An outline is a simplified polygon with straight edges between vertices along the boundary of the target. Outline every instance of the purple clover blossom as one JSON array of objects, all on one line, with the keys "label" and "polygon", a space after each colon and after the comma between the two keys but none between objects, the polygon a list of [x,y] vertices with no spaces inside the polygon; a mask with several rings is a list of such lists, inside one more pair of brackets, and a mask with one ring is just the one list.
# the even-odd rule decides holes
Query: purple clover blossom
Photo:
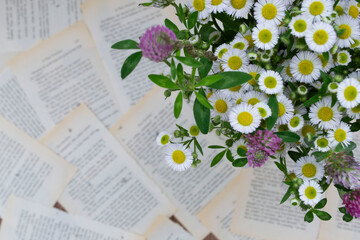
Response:
[{"label": "purple clover blossom", "polygon": [[348,189],[356,190],[354,189],[360,189],[360,164],[351,156],[347,155],[344,153],[335,153],[329,157],[325,165],[325,172],[330,178],[326,179],[329,184],[331,178],[333,179],[334,183],[342,186]]},{"label": "purple clover blossom", "polygon": [[248,150],[246,154],[248,158],[249,166],[254,167],[261,167],[267,160],[269,156],[274,155],[277,150],[281,149],[282,140],[273,133],[273,131],[265,130],[259,130],[253,135],[249,134],[245,136],[247,138],[247,142]]},{"label": "purple clover blossom", "polygon": [[347,213],[356,218],[360,219],[360,189],[357,189],[357,190],[350,192],[344,194],[343,199],[343,204],[345,205],[346,213]]},{"label": "purple clover blossom", "polygon": [[165,26],[154,26],[146,30],[140,39],[140,43],[138,46],[142,51],[143,56],[144,56],[155,62],[160,62],[166,59],[170,55],[173,50],[173,46],[168,42],[172,41],[176,41],[176,37],[175,33]]}]

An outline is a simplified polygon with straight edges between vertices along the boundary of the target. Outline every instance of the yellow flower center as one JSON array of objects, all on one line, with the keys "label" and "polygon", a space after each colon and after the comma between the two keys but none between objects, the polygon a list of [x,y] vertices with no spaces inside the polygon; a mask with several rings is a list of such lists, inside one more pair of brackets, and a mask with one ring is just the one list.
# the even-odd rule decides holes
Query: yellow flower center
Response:
[{"label": "yellow flower center", "polygon": [[352,101],[356,98],[358,93],[356,88],[353,86],[349,86],[345,88],[344,92],[344,96],[347,101]]},{"label": "yellow flower center", "polygon": [[246,4],[247,0],[231,0],[231,5],[236,9],[240,9],[244,8],[244,7]]},{"label": "yellow flower center", "polygon": [[318,1],[316,1],[312,3],[311,4],[309,8],[309,12],[313,15],[316,16],[321,14],[324,10],[324,6],[322,2]]},{"label": "yellow flower center", "polygon": [[255,105],[261,101],[257,98],[252,98],[250,99],[249,99],[247,103],[254,106]]},{"label": "yellow flower center", "polygon": [[302,129],[302,136],[305,137],[306,137],[309,132],[311,134],[314,135],[316,134],[315,128],[313,126],[309,125],[305,125]]},{"label": "yellow flower center", "polygon": [[288,176],[289,178],[286,177],[285,181],[288,182],[291,180],[295,179],[296,175],[296,174],[292,172],[292,174],[291,172]]},{"label": "yellow flower center", "polygon": [[350,26],[346,24],[341,24],[339,27],[340,30],[346,29],[345,30],[343,34],[338,37],[341,39],[348,39],[350,36],[352,32],[352,30]]},{"label": "yellow flower center", "polygon": [[323,121],[330,121],[333,117],[334,114],[332,109],[329,107],[323,107],[319,109],[318,114],[318,118]]},{"label": "yellow flower center", "polygon": [[198,127],[196,125],[192,125],[194,126],[191,126],[189,130],[190,134],[190,135],[194,136],[198,136],[200,131]]},{"label": "yellow flower center", "polygon": [[161,141],[160,141],[162,145],[166,145],[169,141],[170,138],[169,135],[164,135],[163,137],[162,135]]},{"label": "yellow flower center", "polygon": [[341,6],[337,5],[334,10],[336,11],[339,16],[343,15],[344,14],[344,10]]},{"label": "yellow flower center", "polygon": [[353,108],[352,107],[352,112],[356,113],[360,113],[360,105],[357,106]]},{"label": "yellow flower center", "polygon": [[185,162],[186,158],[186,157],[183,151],[179,150],[175,150],[172,155],[172,157],[173,161],[177,164],[181,164]]},{"label": "yellow flower center", "polygon": [[338,54],[338,62],[342,64],[346,64],[348,61],[348,55],[346,53],[342,52]]},{"label": "yellow flower center", "polygon": [[327,147],[329,142],[328,141],[326,138],[319,138],[317,141],[317,145],[322,148],[323,148]]},{"label": "yellow flower center", "polygon": [[249,84],[253,86],[256,85],[255,76],[256,78],[257,73],[255,72],[251,72],[249,73],[252,77],[252,79],[248,81]]},{"label": "yellow flower center", "polygon": [[318,30],[314,33],[313,38],[314,42],[319,45],[325,45],[323,44],[327,43],[328,39],[328,33],[324,30]]},{"label": "yellow flower center", "polygon": [[354,6],[355,5],[351,5],[348,12],[350,16],[354,18],[355,20],[359,15],[359,11],[358,7]]},{"label": "yellow flower center", "polygon": [[252,35],[247,35],[243,37],[248,41],[248,43],[250,48],[253,46],[254,42],[252,38]]},{"label": "yellow flower center", "polygon": [[302,170],[303,175],[308,178],[311,178],[315,176],[317,171],[316,166],[315,168],[314,164],[310,163],[307,163],[303,165]]},{"label": "yellow flower center", "polygon": [[227,104],[224,100],[220,99],[216,101],[214,106],[216,111],[220,113],[224,113],[226,112],[228,108]]},{"label": "yellow flower center", "polygon": [[293,117],[290,121],[290,126],[292,127],[296,127],[300,124],[300,120],[299,117],[295,116],[297,117]]},{"label": "yellow flower center", "polygon": [[243,42],[239,42],[235,44],[234,44],[233,48],[239,49],[242,50],[245,48],[245,44]]},{"label": "yellow flower center", "polygon": [[293,76],[290,69],[290,65],[289,64],[286,68],[286,73],[289,77],[293,77]]},{"label": "yellow flower center", "polygon": [[305,20],[299,19],[295,21],[294,26],[295,31],[302,33],[303,32],[307,29],[307,24]]},{"label": "yellow flower center", "polygon": [[224,1],[222,0],[211,0],[211,5],[214,5],[215,6],[219,5]]},{"label": "yellow flower center", "polygon": [[323,69],[328,63],[325,59],[323,55],[321,53],[319,56],[318,54],[318,58],[321,60],[322,64]]},{"label": "yellow flower center", "polygon": [[270,88],[268,89],[272,89],[276,87],[277,86],[277,82],[276,78],[272,77],[273,76],[269,76],[264,79],[264,83],[265,87]]},{"label": "yellow flower center", "polygon": [[238,100],[237,98],[236,104],[239,105],[241,103],[242,99],[240,97]]},{"label": "yellow flower center", "polygon": [[240,125],[244,126],[248,126],[252,124],[253,122],[253,118],[252,114],[251,114],[248,112],[241,112],[238,116],[238,118],[237,118]]},{"label": "yellow flower center", "polygon": [[278,104],[279,108],[279,109],[278,117],[280,117],[284,115],[285,111],[286,110],[284,105],[283,104],[279,102]]},{"label": "yellow flower center", "polygon": [[312,73],[314,68],[313,63],[309,60],[303,60],[299,63],[298,68],[300,73],[304,75],[308,75]]},{"label": "yellow flower center", "polygon": [[286,124],[283,124],[279,125],[279,131],[289,131],[288,125]]},{"label": "yellow flower center", "polygon": [[277,14],[277,10],[276,6],[270,3],[269,3],[265,5],[264,5],[262,9],[262,15],[265,19],[270,20],[274,19],[275,18]]},{"label": "yellow flower center", "polygon": [[233,56],[229,58],[228,61],[228,65],[232,70],[236,70],[240,69],[242,65],[242,61],[240,57],[237,56]]},{"label": "yellow flower center", "polygon": [[241,89],[241,85],[235,87],[229,88],[230,91],[235,92],[239,91]]},{"label": "yellow flower center", "polygon": [[222,58],[224,54],[229,50],[227,49],[223,48],[225,49],[220,50],[218,54],[218,57],[221,58]]},{"label": "yellow flower center", "polygon": [[337,129],[335,132],[334,136],[335,140],[339,142],[343,142],[346,138],[347,134],[346,133],[343,129]]},{"label": "yellow flower center", "polygon": [[264,43],[269,43],[272,39],[272,35],[271,31],[267,29],[262,29],[264,30],[259,31],[258,37],[261,42]]},{"label": "yellow flower center", "polygon": [[259,107],[258,109],[260,114],[262,118],[265,118],[267,115],[267,111],[263,108]]},{"label": "yellow flower center", "polygon": [[311,186],[308,186],[305,190],[305,196],[309,199],[313,199],[317,196],[317,192],[315,188]]},{"label": "yellow flower center", "polygon": [[205,0],[194,0],[193,2],[193,6],[195,10],[200,12],[204,10],[205,8]]}]

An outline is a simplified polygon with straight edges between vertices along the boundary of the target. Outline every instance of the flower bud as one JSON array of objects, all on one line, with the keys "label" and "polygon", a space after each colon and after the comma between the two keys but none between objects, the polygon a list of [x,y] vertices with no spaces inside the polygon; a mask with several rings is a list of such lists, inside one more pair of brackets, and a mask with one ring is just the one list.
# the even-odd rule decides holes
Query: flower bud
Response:
[{"label": "flower bud", "polygon": [[338,50],[338,46],[336,44],[330,49],[330,52],[332,55],[336,54],[337,50]]},{"label": "flower bud", "polygon": [[221,132],[218,128],[216,131],[216,135],[220,136],[221,134]]},{"label": "flower bud", "polygon": [[198,156],[198,154],[194,152],[193,151],[192,156],[195,160]]},{"label": "flower bud", "polygon": [[231,139],[227,139],[225,143],[227,147],[232,147],[233,143],[233,140]]},{"label": "flower bud", "polygon": [[300,202],[297,198],[293,198],[293,200],[292,198],[290,202],[292,206],[297,206],[301,203]]},{"label": "flower bud", "polygon": [[169,90],[165,90],[164,92],[164,96],[167,98],[171,96],[171,91]]},{"label": "flower bud", "polygon": [[342,82],[343,81],[343,77],[342,76],[337,74],[337,75],[334,76],[334,80],[337,82]]},{"label": "flower bud", "polygon": [[342,107],[344,106],[339,105],[338,108],[337,108],[339,112],[343,112],[346,111],[346,108]]},{"label": "flower bud", "polygon": [[174,137],[176,138],[180,138],[181,136],[181,132],[179,130],[175,130],[174,133]]}]

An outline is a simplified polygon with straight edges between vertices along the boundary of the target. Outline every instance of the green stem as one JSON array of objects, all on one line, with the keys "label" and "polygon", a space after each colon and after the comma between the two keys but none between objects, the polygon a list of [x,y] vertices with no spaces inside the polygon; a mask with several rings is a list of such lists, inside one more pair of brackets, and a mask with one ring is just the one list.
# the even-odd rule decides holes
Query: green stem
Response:
[{"label": "green stem", "polygon": [[191,80],[193,85],[193,89],[195,90],[195,78],[196,68],[192,68]]},{"label": "green stem", "polygon": [[170,68],[171,66],[170,62],[166,59],[162,61],[164,61],[164,63],[166,63]]}]

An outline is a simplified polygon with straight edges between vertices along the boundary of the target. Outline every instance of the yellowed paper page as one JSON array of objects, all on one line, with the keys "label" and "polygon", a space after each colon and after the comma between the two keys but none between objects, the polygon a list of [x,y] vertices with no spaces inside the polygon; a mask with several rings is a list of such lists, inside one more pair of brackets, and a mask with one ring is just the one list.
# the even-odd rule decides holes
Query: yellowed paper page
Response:
[{"label": "yellowed paper page", "polygon": [[144,240],[143,237],[112,227],[81,217],[69,214],[54,208],[49,207],[20,198],[16,197],[12,195],[7,202],[4,218],[1,225],[0,234],[0,240],[64,240],[66,239],[87,240]]},{"label": "yellowed paper page", "polygon": [[155,184],[142,170],[108,131],[88,108],[83,103],[66,118],[41,141],[48,147],[78,168],[77,173],[64,192],[59,201],[69,213],[85,216],[108,225],[131,231],[142,235],[159,215],[171,216],[176,210]]},{"label": "yellowed paper page", "polygon": [[42,111],[46,113],[46,117],[43,121],[48,123],[51,128],[61,121],[67,114],[77,107],[80,103],[85,102],[103,123],[107,126],[111,125],[121,116],[121,109],[114,96],[109,82],[107,73],[103,66],[94,44],[86,27],[81,21],[62,32],[49,39],[42,42],[32,49],[19,55],[10,62],[11,69],[16,76],[19,84],[23,90],[29,97],[30,104],[40,112]]},{"label": "yellowed paper page", "polygon": [[176,129],[175,122],[188,129],[194,123],[194,119],[192,115],[192,110],[185,102],[180,118],[176,121],[173,115],[173,104],[175,95],[174,93],[170,99],[164,100],[163,89],[155,87],[112,128],[112,132],[125,147],[134,157],[142,168],[152,177],[175,204],[178,210],[175,216],[197,239],[203,239],[210,231],[200,222],[196,216],[204,206],[210,202],[237,174],[240,170],[235,168],[225,159],[214,168],[210,168],[211,161],[218,151],[212,151],[206,147],[213,144],[224,144],[215,134],[209,134],[198,139],[203,148],[205,156],[199,158],[204,161],[195,169],[192,168],[185,172],[177,172],[168,167],[164,159],[164,153],[155,141],[157,134],[162,131],[171,131]]},{"label": "yellowed paper page", "polygon": [[0,2],[0,27],[3,31],[0,31],[0,51],[22,51],[31,47],[41,39],[45,39],[64,29],[77,21],[81,18],[81,11],[80,6],[86,0],[72,0],[68,1],[58,0],[51,1],[47,0],[40,0],[32,1],[26,0],[8,1],[4,0]]},{"label": "yellowed paper page", "polygon": [[0,208],[0,216],[2,216],[8,197],[12,194],[22,197],[50,206],[54,205],[73,176],[76,170],[73,166],[14,126],[2,117],[0,117]]},{"label": "yellowed paper page", "polygon": [[281,172],[276,167],[272,159],[269,159],[267,163],[260,168],[253,169],[252,171],[243,171],[243,179],[238,186],[239,190],[237,198],[237,203],[230,230],[234,233],[264,240],[287,240],[290,238],[293,240],[317,240],[320,221],[316,219],[310,224],[304,221],[304,212],[297,207],[292,206],[287,202],[281,205],[280,202],[287,189],[281,187],[283,176]]},{"label": "yellowed paper page", "polygon": [[332,216],[331,221],[321,222],[318,240],[356,240],[360,239],[360,220],[354,219],[349,223],[343,221],[342,218],[343,214],[339,212],[338,208],[343,206],[342,201],[339,196],[335,187],[332,184],[327,191],[327,198],[328,202],[324,209],[326,211]]},{"label": "yellowed paper page", "polygon": [[159,216],[145,234],[147,240],[195,240],[191,234],[184,230],[181,226],[176,223],[173,222],[168,218],[164,216]]},{"label": "yellowed paper page", "polygon": [[240,182],[243,181],[244,175],[243,176],[244,171],[253,171],[250,169],[244,169],[236,179],[235,179],[218,194],[198,215],[200,220],[218,239],[235,240],[255,240],[254,238],[246,237],[231,233],[230,228],[231,223],[235,208],[238,192],[242,189],[239,189]]}]

